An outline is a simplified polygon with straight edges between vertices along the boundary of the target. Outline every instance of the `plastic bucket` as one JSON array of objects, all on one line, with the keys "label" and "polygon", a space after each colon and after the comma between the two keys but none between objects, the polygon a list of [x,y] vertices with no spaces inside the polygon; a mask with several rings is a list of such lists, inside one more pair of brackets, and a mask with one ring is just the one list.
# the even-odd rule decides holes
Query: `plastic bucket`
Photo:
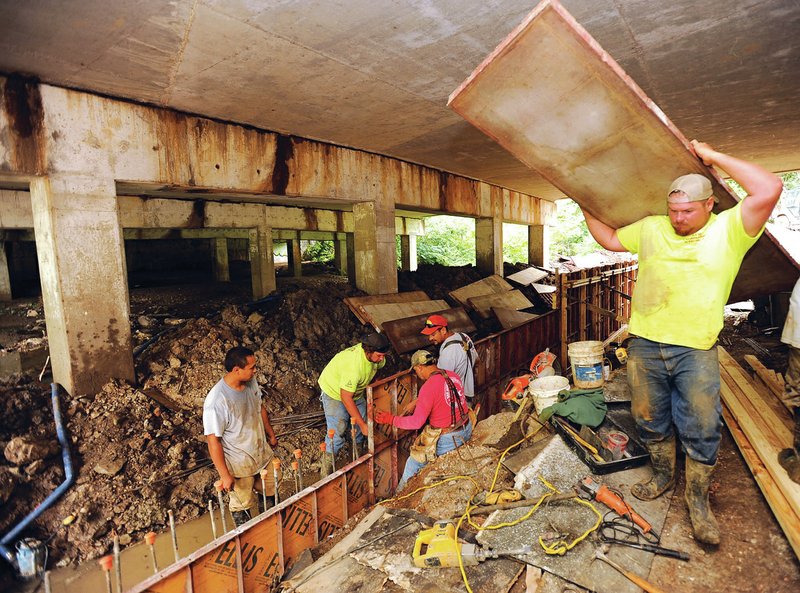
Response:
[{"label": "plastic bucket", "polygon": [[576,388],[589,389],[600,387],[605,383],[603,364],[603,341],[581,341],[568,344],[568,353],[572,369],[573,382]]},{"label": "plastic bucket", "polygon": [[559,392],[565,389],[569,389],[569,382],[567,378],[559,376],[549,376],[535,379],[530,382],[529,387],[537,414],[541,413],[544,409],[552,405],[557,402],[557,397]]}]

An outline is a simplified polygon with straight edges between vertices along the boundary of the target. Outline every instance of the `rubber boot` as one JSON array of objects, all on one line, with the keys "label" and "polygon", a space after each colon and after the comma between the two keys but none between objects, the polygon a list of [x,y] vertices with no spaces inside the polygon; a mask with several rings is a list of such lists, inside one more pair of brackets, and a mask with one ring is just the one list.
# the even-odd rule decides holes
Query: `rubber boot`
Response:
[{"label": "rubber boot", "polygon": [[242,525],[251,519],[250,512],[249,510],[242,510],[240,511],[231,511],[231,513],[235,526],[238,527]]},{"label": "rubber boot", "polygon": [[719,544],[720,538],[718,523],[711,510],[708,496],[711,476],[715,465],[707,465],[686,457],[686,483],[685,498],[689,512],[695,539],[703,543],[715,545]]},{"label": "rubber boot", "polygon": [[648,443],[647,448],[650,454],[653,474],[649,480],[638,483],[631,487],[631,493],[640,500],[650,500],[655,499],[674,486],[675,480],[676,458],[676,439],[672,437],[661,441]]},{"label": "rubber boot", "polygon": [[781,451],[778,455],[779,464],[785,469],[790,478],[800,485],[800,407],[794,409],[794,425],[793,448],[788,448]]}]

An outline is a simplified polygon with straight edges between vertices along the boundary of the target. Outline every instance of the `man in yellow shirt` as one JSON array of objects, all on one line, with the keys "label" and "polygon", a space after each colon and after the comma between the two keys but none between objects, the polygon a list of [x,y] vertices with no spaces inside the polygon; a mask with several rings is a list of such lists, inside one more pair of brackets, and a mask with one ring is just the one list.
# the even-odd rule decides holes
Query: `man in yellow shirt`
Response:
[{"label": "man in yellow shirt", "polygon": [[390,343],[383,334],[375,333],[369,335],[361,342],[342,351],[335,355],[322,371],[318,381],[321,391],[321,399],[326,418],[327,429],[335,429],[332,443],[326,436],[326,444],[329,451],[335,454],[341,448],[350,429],[350,417],[354,418],[357,426],[357,441],[362,442],[367,434],[365,391],[379,369],[385,365],[385,358],[390,350]]},{"label": "man in yellow shirt", "polygon": [[715,216],[712,211],[715,201],[709,179],[696,173],[677,177],[667,193],[667,216],[650,216],[616,230],[583,209],[587,225],[595,240],[607,250],[639,253],[639,274],[632,302],[630,332],[634,337],[628,350],[628,380],[632,390],[632,409],[641,437],[651,454],[653,477],[630,488],[635,497],[650,501],[674,486],[676,458],[675,430],[686,453],[686,500],[696,540],[710,544],[719,544],[719,527],[707,501],[711,474],[716,463],[721,433],[720,377],[715,343],[723,324],[724,307],[744,255],[758,238],[782,191],[781,180],[758,165],[715,151],[710,145],[692,140],[694,152],[707,166],[717,166],[743,187],[748,194],[738,205]]}]

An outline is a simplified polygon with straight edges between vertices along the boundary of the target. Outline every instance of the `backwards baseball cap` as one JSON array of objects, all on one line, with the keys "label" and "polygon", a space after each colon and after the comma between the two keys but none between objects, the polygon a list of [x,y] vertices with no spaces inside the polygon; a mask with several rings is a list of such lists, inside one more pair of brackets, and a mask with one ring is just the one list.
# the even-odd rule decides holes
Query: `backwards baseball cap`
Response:
[{"label": "backwards baseball cap", "polygon": [[433,364],[436,362],[436,358],[429,351],[423,350],[418,350],[412,355],[411,360],[411,364],[410,368],[412,369],[416,366],[420,365],[425,366]]},{"label": "backwards baseball cap", "polygon": [[429,335],[435,332],[444,327],[448,327],[448,322],[446,318],[440,315],[432,315],[427,318],[425,325],[425,327],[420,334]]},{"label": "backwards baseball cap", "polygon": [[[699,201],[704,201],[713,195],[712,185],[708,178],[699,174],[693,173],[678,177],[672,183],[669,189],[668,196],[668,202],[675,203],[683,203]],[[714,198],[716,203],[718,200]]]},{"label": "backwards baseball cap", "polygon": [[390,345],[389,341],[383,333],[371,333],[362,340],[362,344],[374,351],[385,354],[390,351]]}]

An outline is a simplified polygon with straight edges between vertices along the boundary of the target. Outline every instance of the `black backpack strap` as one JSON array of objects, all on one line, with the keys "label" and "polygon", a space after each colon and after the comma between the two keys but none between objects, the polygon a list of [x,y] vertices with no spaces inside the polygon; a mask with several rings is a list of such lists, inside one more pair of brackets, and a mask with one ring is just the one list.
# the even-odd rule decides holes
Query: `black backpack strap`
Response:
[{"label": "black backpack strap", "polygon": [[451,409],[451,427],[455,426],[457,421],[456,414],[456,405],[459,412],[459,416],[463,418],[467,413],[463,406],[457,389],[451,378],[447,375],[446,371],[440,369],[436,371],[444,377],[447,387],[451,395],[450,407]]}]

